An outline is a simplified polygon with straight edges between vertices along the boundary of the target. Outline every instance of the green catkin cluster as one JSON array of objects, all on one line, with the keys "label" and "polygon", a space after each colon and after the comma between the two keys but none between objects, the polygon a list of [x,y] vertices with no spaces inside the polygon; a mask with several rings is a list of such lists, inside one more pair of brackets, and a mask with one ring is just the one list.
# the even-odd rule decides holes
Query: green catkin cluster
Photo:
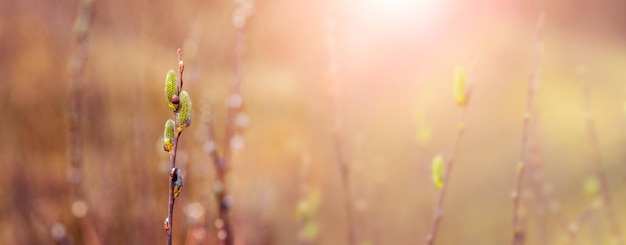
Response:
[{"label": "green catkin cluster", "polygon": [[166,122],[164,132],[163,140],[164,150],[170,152],[173,147],[175,137],[183,131],[183,130],[191,125],[193,112],[192,111],[192,101],[187,91],[179,92],[176,75],[174,70],[169,70],[166,76],[165,83],[165,94],[168,102],[168,106],[175,112],[176,120],[170,119]]},{"label": "green catkin cluster", "polygon": [[163,137],[163,146],[165,151],[169,152],[171,169],[170,176],[170,197],[168,211],[168,216],[164,222],[164,229],[168,237],[168,244],[172,245],[172,218],[173,214],[174,200],[178,198],[183,188],[183,178],[181,169],[175,167],[176,151],[179,138],[183,130],[191,125],[192,115],[192,103],[188,92],[182,90],[182,78],[184,67],[182,60],[182,52],[179,48],[178,53],[179,57],[179,73],[180,77],[177,77],[176,73],[172,68],[166,74],[164,90],[167,103],[174,113],[174,119],[169,119],[165,122]]}]

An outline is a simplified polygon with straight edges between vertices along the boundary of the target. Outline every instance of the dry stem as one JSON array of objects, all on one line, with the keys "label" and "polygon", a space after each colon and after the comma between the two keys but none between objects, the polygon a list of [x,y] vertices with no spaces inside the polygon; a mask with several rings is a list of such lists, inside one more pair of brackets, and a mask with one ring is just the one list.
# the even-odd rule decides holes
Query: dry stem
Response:
[{"label": "dry stem", "polygon": [[[173,176],[170,176],[169,181],[169,194],[167,226],[167,244],[170,245],[172,244],[173,225],[173,213],[175,200],[174,191],[174,180]],[[176,115],[178,108],[174,113],[175,123],[174,130],[176,130],[176,134],[172,143],[172,148],[169,152],[170,160],[170,171],[176,167],[176,156],[177,152],[178,144],[182,131],[178,130],[179,123]],[[184,66],[182,59],[183,51],[179,48],[177,52],[179,65],[179,75],[177,81],[178,93],[178,97],[182,91]]]},{"label": "dry stem", "polygon": [[[232,90],[227,100],[227,116],[224,131],[223,154],[220,154],[216,148],[211,153],[217,175],[217,178],[214,189],[218,208],[218,220],[215,221],[215,225],[218,230],[217,236],[220,244],[230,245],[234,244],[234,236],[229,211],[232,206],[226,182],[226,178],[230,169],[230,162],[232,158],[232,152],[231,143],[236,134],[237,129],[235,123],[235,119],[242,109],[241,84],[242,81],[243,59],[246,43],[246,37],[245,26],[252,9],[252,2],[245,1],[238,4],[235,10],[235,19],[239,21],[234,23],[235,29],[235,40],[233,56],[233,75],[231,87]],[[210,139],[212,139],[215,132],[214,123],[209,122]]]},{"label": "dry stem", "polygon": [[[75,20],[74,26],[75,44],[75,51],[69,62],[70,69],[70,115],[69,119],[70,161],[71,168],[70,173],[70,178],[71,186],[75,201],[80,201],[87,203],[82,185],[82,169],[84,164],[82,142],[81,128],[83,89],[85,81],[84,75],[89,53],[89,43],[88,37],[90,25],[93,17],[92,12],[93,1],[82,1],[79,7],[78,14]],[[87,239],[90,243],[99,244],[99,238],[92,220],[87,217],[80,217],[79,221],[81,229],[87,234]]]},{"label": "dry stem", "polygon": [[[450,147],[449,156],[447,160],[444,172],[443,181],[444,184],[438,194],[435,212],[430,232],[426,239],[426,244],[430,245],[434,244],[438,231],[439,225],[441,221],[443,214],[443,207],[447,190],[449,185],[450,178],[453,168],[458,146],[463,135],[465,131],[466,121],[467,104],[462,106],[459,113],[458,126],[453,140]],[[466,97],[469,98],[471,97],[473,83],[470,82],[468,89],[466,93]],[[473,70],[471,76],[474,76],[474,72]]]},{"label": "dry stem", "polygon": [[605,206],[606,214],[609,220],[612,234],[615,244],[623,244],[620,227],[610,191],[609,182],[603,164],[603,160],[600,153],[600,148],[599,139],[594,121],[592,116],[591,89],[587,81],[585,82],[583,88],[584,105],[586,126],[590,145],[592,152],[592,163],[598,179],[600,183],[600,192]]},{"label": "dry stem", "polygon": [[520,224],[519,210],[520,206],[520,195],[526,164],[526,149],[529,133],[530,119],[534,96],[535,91],[535,87],[538,82],[538,75],[540,67],[541,51],[542,40],[541,31],[545,17],[545,13],[542,12],[539,17],[536,28],[536,32],[535,43],[533,53],[533,66],[531,70],[528,87],[526,107],[523,121],[522,132],[520,141],[519,156],[516,174],[514,190],[512,194],[512,199],[513,205],[512,212],[512,236],[511,245],[518,245],[523,243],[524,236],[522,228]]},{"label": "dry stem", "polygon": [[341,101],[340,81],[337,77],[337,65],[335,55],[335,32],[334,34],[335,20],[331,13],[328,13],[326,21],[326,45],[329,65],[328,70],[329,79],[332,87],[331,102],[331,106],[333,121],[333,141],[336,153],[336,159],[340,172],[342,187],[345,197],[344,207],[346,215],[348,244],[352,245],[356,244],[356,237],[353,218],[353,212],[352,207],[353,203],[352,198],[352,190],[350,178],[350,172],[349,161],[347,158],[345,150],[347,148],[342,134]]},{"label": "dry stem", "polygon": [[[174,194],[174,184],[172,176],[170,176],[169,181],[169,191],[168,214],[168,223],[167,240],[167,244],[170,245],[172,244],[173,224],[173,212],[175,199]],[[177,133],[172,143],[173,143],[172,149],[169,154],[170,158],[170,170],[175,168],[176,155],[178,143],[179,138],[181,134]],[[178,121],[175,124],[175,128],[177,128]]]}]

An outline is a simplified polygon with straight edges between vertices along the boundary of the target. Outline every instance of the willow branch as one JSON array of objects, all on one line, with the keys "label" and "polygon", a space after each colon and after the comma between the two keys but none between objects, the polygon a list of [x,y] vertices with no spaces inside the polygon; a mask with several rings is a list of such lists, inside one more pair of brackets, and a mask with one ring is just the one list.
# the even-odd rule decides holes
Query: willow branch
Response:
[{"label": "willow branch", "polygon": [[79,214],[73,214],[79,218],[80,227],[87,235],[89,243],[99,244],[100,240],[96,231],[94,223],[86,217],[88,207],[84,191],[82,187],[83,171],[84,160],[83,157],[83,146],[81,130],[82,109],[83,99],[83,91],[85,80],[85,72],[89,54],[89,31],[93,17],[93,0],[83,0],[79,6],[78,14],[74,23],[74,38],[75,50],[69,62],[70,88],[69,146],[70,148],[70,162],[71,168],[69,176],[74,199],[73,205],[84,205],[85,213]]},{"label": "willow branch", "polygon": [[523,183],[522,183],[526,166],[527,157],[526,150],[529,133],[530,121],[531,113],[535,91],[535,88],[539,80],[538,75],[540,68],[541,51],[542,43],[541,30],[543,27],[545,17],[545,13],[542,12],[539,17],[536,27],[535,43],[533,53],[533,66],[531,70],[528,87],[527,96],[526,107],[523,120],[522,131],[520,142],[519,155],[515,180],[515,186],[512,195],[512,232],[511,244],[516,245],[523,244],[524,237],[523,230],[520,224],[520,216],[519,212],[520,206],[520,194]]},{"label": "willow branch", "polygon": [[608,219],[613,238],[613,244],[623,244],[622,236],[619,223],[617,219],[617,215],[612,198],[608,178],[604,166],[603,160],[600,153],[600,145],[595,123],[592,116],[592,111],[591,88],[588,82],[585,82],[583,88],[584,105],[585,115],[585,122],[592,154],[592,163],[596,176],[600,183],[600,192],[605,205],[606,214]]},{"label": "willow branch", "polygon": [[[452,142],[449,149],[449,155],[445,167],[443,179],[443,184],[438,194],[434,216],[430,232],[426,239],[426,244],[431,245],[435,243],[435,241],[443,215],[443,208],[446,195],[449,186],[457,152],[458,146],[465,131],[466,123],[467,104],[461,106],[458,119],[458,126]],[[473,83],[470,84],[466,92],[466,98],[470,98],[472,93]],[[471,76],[475,76],[475,69],[473,69]]]}]

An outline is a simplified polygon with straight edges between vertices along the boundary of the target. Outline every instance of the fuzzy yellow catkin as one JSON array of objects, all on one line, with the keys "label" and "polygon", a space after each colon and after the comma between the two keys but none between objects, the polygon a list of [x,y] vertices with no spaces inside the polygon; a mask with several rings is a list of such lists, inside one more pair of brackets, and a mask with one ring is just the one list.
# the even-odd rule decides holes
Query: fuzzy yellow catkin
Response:
[{"label": "fuzzy yellow catkin", "polygon": [[170,119],[168,119],[165,124],[164,131],[163,141],[164,145],[164,150],[168,152],[172,150],[175,134],[174,130],[175,124],[174,120]]},{"label": "fuzzy yellow catkin", "polygon": [[318,235],[319,231],[319,227],[317,223],[313,220],[311,219],[306,221],[304,225],[300,230],[298,236],[298,238],[302,241],[308,241],[310,242],[314,240]]},{"label": "fuzzy yellow catkin", "polygon": [[459,106],[465,106],[467,103],[467,77],[465,71],[462,67],[457,67],[455,68],[454,77],[454,96]]},{"label": "fuzzy yellow catkin", "polygon": [[301,221],[306,219],[310,217],[312,212],[311,213],[311,209],[310,204],[308,200],[300,200],[297,205],[296,208],[296,221],[300,222]]},{"label": "fuzzy yellow catkin", "polygon": [[168,102],[168,106],[173,110],[176,111],[178,106],[178,104],[173,103],[172,100],[172,96],[176,95],[177,97],[178,95],[178,88],[176,74],[174,70],[170,69],[167,73],[165,81],[165,92],[166,98]]},{"label": "fuzzy yellow catkin", "polygon": [[433,181],[435,185],[438,189],[442,189],[442,188],[444,184],[444,160],[442,156],[441,155],[437,155],[433,160],[432,165],[432,175]]},{"label": "fuzzy yellow catkin", "polygon": [[584,193],[589,197],[593,197],[597,195],[599,191],[600,187],[600,184],[596,178],[590,177],[585,182],[583,188]]},{"label": "fuzzy yellow catkin", "polygon": [[180,94],[180,99],[179,110],[176,115],[177,116],[178,126],[178,132],[180,132],[191,125],[192,117],[192,102],[189,95],[186,91],[182,91]]},{"label": "fuzzy yellow catkin", "polygon": [[300,222],[312,219],[314,215],[317,211],[319,207],[321,200],[321,195],[319,190],[308,190],[307,197],[299,201],[296,207],[296,221]]}]

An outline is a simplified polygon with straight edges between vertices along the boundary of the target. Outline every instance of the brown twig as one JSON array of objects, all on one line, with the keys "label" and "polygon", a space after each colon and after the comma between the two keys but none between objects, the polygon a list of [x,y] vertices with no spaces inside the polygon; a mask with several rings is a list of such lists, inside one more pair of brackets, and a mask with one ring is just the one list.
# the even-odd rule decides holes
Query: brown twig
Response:
[{"label": "brown twig", "polygon": [[[168,205],[167,230],[167,244],[170,245],[172,244],[173,222],[173,213],[175,200],[174,193],[174,182],[172,176],[170,176],[169,181],[169,200]],[[170,159],[170,169],[175,168],[176,164],[176,157],[178,142],[179,138],[181,134],[177,133],[174,139],[173,144],[172,150],[171,150],[169,155]]]},{"label": "brown twig", "polygon": [[588,219],[589,216],[595,211],[596,211],[596,206],[595,208],[594,203],[592,203],[584,209],[574,221],[565,227],[568,238],[567,244],[573,245],[577,244],[576,239],[581,224]]},{"label": "brown twig", "polygon": [[[467,104],[461,106],[458,119],[458,126],[452,142],[450,146],[449,156],[446,162],[443,179],[443,184],[438,194],[436,206],[432,224],[430,232],[426,238],[426,244],[430,245],[434,244],[438,231],[439,225],[443,216],[443,208],[446,195],[457,152],[460,141],[465,132],[466,122]],[[467,99],[471,97],[472,88],[474,83],[470,83],[467,89],[465,98]],[[475,69],[472,69],[471,77],[475,77]]]},{"label": "brown twig", "polygon": [[531,151],[535,151],[535,159],[530,159],[529,169],[530,175],[534,174],[532,182],[530,187],[536,195],[535,202],[535,212],[537,220],[537,244],[542,245],[547,244],[548,234],[547,230],[548,222],[549,197],[544,191],[544,187],[545,183],[543,178],[543,170],[539,147],[535,145]]},{"label": "brown twig", "polygon": [[619,223],[617,219],[617,214],[614,207],[609,185],[608,178],[605,171],[602,157],[600,153],[600,146],[599,139],[594,120],[593,121],[592,112],[591,87],[588,82],[584,82],[583,87],[584,106],[585,122],[592,154],[592,163],[597,178],[600,183],[600,192],[605,206],[606,214],[610,224],[610,228],[614,239],[613,244],[623,244],[623,242]]},{"label": "brown twig", "polygon": [[75,41],[76,49],[74,54],[69,63],[70,69],[70,101],[70,125],[69,129],[70,135],[70,163],[71,165],[70,180],[73,192],[76,199],[84,199],[84,193],[81,187],[82,177],[83,157],[81,128],[82,108],[82,99],[83,89],[85,81],[84,74],[89,52],[88,47],[88,30],[91,20],[92,4],[88,1],[83,1],[79,7],[79,12],[75,22],[74,30],[75,34]]},{"label": "brown twig", "polygon": [[535,117],[530,126],[529,133],[531,136],[531,140],[529,140],[529,158],[528,171],[531,177],[531,180],[527,188],[535,194],[533,200],[534,212],[537,224],[537,244],[542,245],[547,244],[548,234],[547,230],[549,202],[550,197],[547,192],[545,179],[543,165],[543,153],[541,147],[541,142],[539,108],[539,105],[534,105],[534,112]]},{"label": "brown twig", "polygon": [[[545,178],[542,158],[542,154],[539,143],[534,143],[530,150],[533,154],[533,159],[530,159],[528,167],[529,173],[534,175],[530,184],[532,189],[536,196],[534,205],[537,210],[535,211],[537,220],[537,240],[536,244],[548,244],[549,237],[550,233],[548,231],[549,212],[552,211],[556,222],[561,227],[568,230],[569,225],[562,213],[557,210],[552,210],[552,205],[558,202],[555,197],[551,195],[552,189],[548,186],[552,185]],[[538,138],[540,134],[536,132],[537,128],[537,119],[534,119],[535,131],[532,135]],[[570,235],[570,244],[575,244],[575,237]],[[539,138],[534,140],[538,142]]]},{"label": "brown twig", "polygon": [[[180,123],[177,116],[178,111],[182,106],[178,106],[174,113],[174,117],[176,118],[174,126],[175,134],[172,143],[172,147],[169,151],[170,163],[170,170],[173,170],[170,174],[169,183],[169,193],[168,212],[168,216],[165,222],[165,226],[167,237],[167,244],[172,245],[173,224],[173,220],[175,197],[174,191],[175,187],[175,181],[174,172],[173,172],[176,167],[176,160],[178,144],[182,131],[178,129]],[[179,98],[182,91],[184,66],[182,58],[183,53],[180,47],[177,52],[179,67],[179,75],[177,79],[177,83],[178,93],[177,95]]]},{"label": "brown twig", "polygon": [[340,172],[342,187],[345,197],[344,207],[346,215],[348,244],[352,245],[356,244],[356,237],[353,216],[353,209],[352,190],[350,178],[350,170],[349,161],[346,155],[346,144],[343,138],[342,131],[341,93],[340,82],[337,76],[338,67],[335,55],[336,55],[335,47],[336,43],[335,36],[335,20],[330,10],[326,19],[326,44],[328,60],[328,74],[332,89],[331,96],[331,106],[333,121],[333,141],[336,153],[336,160]]},{"label": "brown twig", "polygon": [[[228,244],[233,242],[232,239],[228,238],[232,233],[230,226],[230,220],[228,214],[228,210],[230,207],[230,203],[227,198],[228,196],[227,190],[225,185],[226,177],[229,171],[229,168],[226,161],[220,154],[215,146],[210,152],[210,155],[215,167],[217,177],[214,188],[218,209],[218,220],[215,221],[215,225],[218,230],[218,238],[221,244]],[[208,122],[209,134],[209,142],[216,142],[214,136],[216,131],[213,118],[211,117]]]},{"label": "brown twig", "polygon": [[[218,209],[218,217],[214,224],[218,231],[217,237],[219,241],[219,244],[233,244],[232,231],[230,220],[228,213],[231,205],[226,186],[226,177],[230,170],[226,160],[222,154],[218,150],[216,144],[210,150],[209,154],[213,162],[216,173],[216,179],[213,190],[214,190]],[[215,144],[217,143],[215,136],[216,132],[214,118],[210,115],[211,111],[206,111],[207,122],[208,132],[208,142]],[[224,149],[230,148],[227,138],[224,139]]]},{"label": "brown twig", "polygon": [[226,187],[226,177],[229,171],[229,167],[226,159],[220,156],[217,150],[213,150],[211,154],[217,174],[217,178],[214,189],[219,210],[218,211],[218,220],[215,221],[215,225],[218,230],[218,237],[220,244],[231,245],[234,243],[231,221],[229,216],[229,212],[231,205],[229,194]]},{"label": "brown twig", "polygon": [[[542,154],[540,142],[540,133],[538,132],[538,118],[535,116],[533,131],[531,134],[535,139],[529,150],[531,154],[527,168],[529,173],[532,177],[528,188],[532,190],[534,194],[534,201],[537,226],[537,240],[534,244],[548,244],[549,237],[550,233],[548,232],[549,214],[552,211],[556,223],[561,227],[568,228],[568,223],[562,213],[558,210],[551,210],[552,206],[559,202],[555,198],[552,194],[550,182],[546,180],[543,164]],[[535,115],[539,114],[536,110]]]},{"label": "brown twig", "polygon": [[[548,231],[549,215],[552,205],[558,202],[552,194],[551,183],[546,179],[543,160],[543,154],[541,146],[541,140],[539,110],[539,105],[534,105],[534,119],[530,126],[531,134],[533,140],[530,144],[530,156],[528,168],[528,171],[532,178],[529,189],[532,189],[535,194],[534,201],[537,226],[537,240],[536,244],[542,245],[547,243],[550,234]],[[559,226],[567,228],[568,224],[562,213],[557,210],[552,210],[554,213],[554,218]],[[573,245],[574,238],[570,238]]]},{"label": "brown twig", "polygon": [[83,157],[83,151],[81,127],[83,95],[83,89],[85,81],[85,72],[89,54],[89,31],[93,16],[93,0],[83,0],[79,6],[78,14],[75,20],[73,28],[74,34],[75,50],[69,62],[70,87],[70,114],[69,121],[70,161],[71,169],[69,173],[71,186],[74,198],[73,206],[79,205],[80,211],[75,208],[72,211],[79,211],[73,214],[78,218],[81,228],[87,236],[86,240],[94,244],[99,244],[100,240],[96,231],[93,221],[86,216],[88,207],[84,190],[82,186],[84,158]]},{"label": "brown twig", "polygon": [[543,27],[545,17],[545,13],[542,12],[539,17],[536,27],[535,46],[534,44],[532,67],[529,80],[526,105],[523,122],[522,131],[520,142],[519,155],[515,180],[515,186],[512,195],[513,208],[512,209],[512,235],[511,244],[516,245],[523,244],[524,236],[522,227],[520,225],[520,216],[519,212],[520,206],[520,194],[522,187],[522,183],[526,166],[527,157],[526,150],[529,133],[530,119],[534,96],[535,91],[535,87],[539,80],[538,75],[540,67],[541,52],[542,43],[541,30]]},{"label": "brown twig", "polygon": [[[233,61],[231,92],[227,100],[227,113],[224,131],[223,152],[221,155],[215,148],[210,152],[217,174],[217,178],[214,189],[218,208],[218,219],[214,222],[215,226],[218,230],[217,236],[220,244],[229,245],[234,244],[234,237],[231,218],[229,212],[232,205],[232,201],[229,195],[226,180],[228,174],[230,170],[230,162],[232,159],[232,145],[237,133],[236,117],[242,112],[242,104],[241,87],[243,72],[243,56],[245,52],[246,44],[246,35],[245,28],[248,20],[253,11],[253,0],[247,0],[238,2],[233,14],[233,23],[235,30]],[[211,119],[209,123],[210,139],[212,139],[215,132],[214,124]]]},{"label": "brown twig", "polygon": [[[536,194],[531,201],[533,202],[534,209],[533,213],[535,214],[537,221],[537,244],[546,244],[547,240],[547,221],[548,223],[546,195],[543,191],[543,172],[539,146],[538,146],[536,141],[530,148],[531,155],[528,167],[528,171],[532,179],[527,188]],[[536,132],[531,135],[535,136],[539,135]]]}]

